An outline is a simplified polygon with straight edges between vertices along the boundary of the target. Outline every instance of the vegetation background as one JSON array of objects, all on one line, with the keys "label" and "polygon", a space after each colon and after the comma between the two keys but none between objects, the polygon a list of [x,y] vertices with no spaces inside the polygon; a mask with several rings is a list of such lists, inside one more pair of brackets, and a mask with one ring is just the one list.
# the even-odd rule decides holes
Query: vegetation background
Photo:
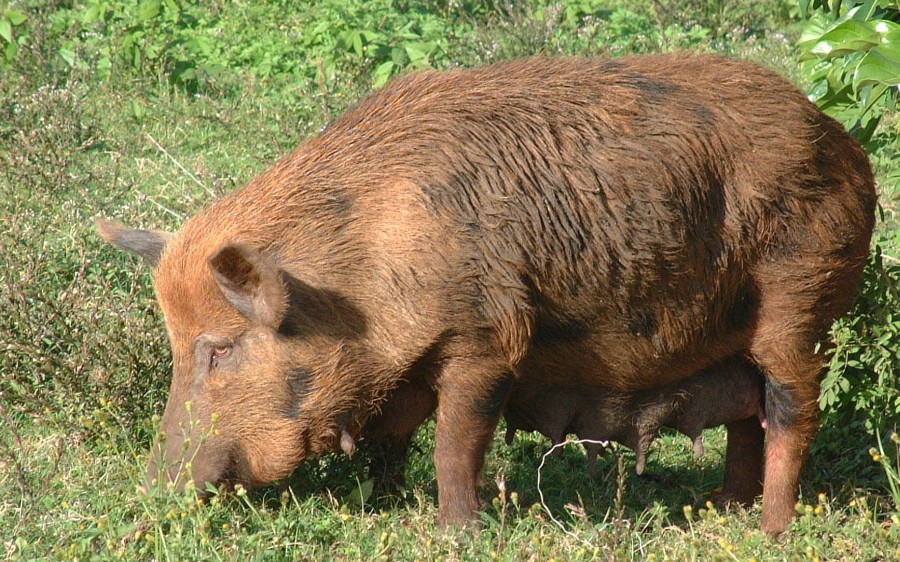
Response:
[{"label": "vegetation background", "polygon": [[[244,2],[169,0],[0,0],[0,544],[6,560],[327,560],[767,560],[900,560],[900,439],[893,433],[900,418],[900,123],[896,110],[900,72],[900,1],[754,0],[587,0],[575,1],[345,0]],[[101,243],[91,224],[100,215],[147,227],[175,229],[204,203],[243,184],[391,76],[419,69],[477,65],[531,54],[613,56],[673,50],[713,51],[765,64],[787,75],[864,142],[877,172],[881,200],[880,219],[865,282],[854,311],[833,328],[834,349],[822,389],[823,429],[804,473],[798,517],[785,537],[773,540],[758,533],[759,508],[718,510],[709,502],[721,480],[725,444],[721,429],[706,432],[707,455],[694,459],[687,438],[665,433],[653,448],[646,476],[634,476],[632,453],[621,448],[601,460],[596,478],[589,478],[581,446],[568,445],[560,458],[543,459],[550,444],[540,436],[519,434],[510,447],[498,442],[487,463],[483,532],[457,534],[437,532],[431,423],[422,429],[402,494],[386,498],[373,491],[364,458],[330,456],[305,464],[291,480],[263,490],[219,495],[204,503],[189,495],[148,498],[135,492],[169,385],[170,355],[147,267]]]}]

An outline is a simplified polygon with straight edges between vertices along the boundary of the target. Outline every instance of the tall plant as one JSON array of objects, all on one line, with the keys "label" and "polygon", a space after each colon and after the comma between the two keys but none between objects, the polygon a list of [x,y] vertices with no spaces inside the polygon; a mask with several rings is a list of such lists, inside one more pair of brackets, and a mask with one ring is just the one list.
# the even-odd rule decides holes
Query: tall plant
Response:
[{"label": "tall plant", "polygon": [[[895,504],[900,507],[900,482],[897,470],[897,426],[900,421],[900,258],[900,230],[885,221],[885,212],[882,208],[882,226],[876,234],[874,251],[867,266],[857,303],[852,313],[837,322],[832,331],[833,347],[828,371],[823,381],[820,405],[830,428],[852,433],[862,426],[879,444],[869,452],[884,470]],[[872,152],[878,144],[873,137],[882,122],[898,126],[898,121],[885,122],[884,117],[896,109],[900,88],[900,0],[800,0],[801,11],[808,19],[799,42],[802,73],[812,84],[809,97],[827,113],[840,121]],[[889,162],[882,190],[889,199],[897,197],[899,183],[891,188],[894,179],[900,177],[900,163]],[[890,434],[893,445],[881,436],[885,433]],[[892,202],[883,200],[889,211]]]},{"label": "tall plant", "polygon": [[809,18],[799,41],[803,73],[813,84],[810,96],[825,112],[841,121],[863,143],[869,142],[885,111],[896,109],[900,74],[900,0],[800,0],[801,11]]}]

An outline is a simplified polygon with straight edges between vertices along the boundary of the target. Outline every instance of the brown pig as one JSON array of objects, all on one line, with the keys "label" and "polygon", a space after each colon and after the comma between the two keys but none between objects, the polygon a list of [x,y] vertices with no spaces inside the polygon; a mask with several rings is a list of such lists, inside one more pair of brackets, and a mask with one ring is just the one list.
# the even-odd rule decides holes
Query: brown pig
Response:
[{"label": "brown pig", "polygon": [[[745,357],[765,378],[766,429],[762,527],[768,534],[784,531],[794,513],[800,470],[816,432],[818,391],[824,356],[816,351],[833,321],[851,306],[867,255],[874,220],[875,194],[870,165],[860,145],[786,80],[755,65],[711,56],[677,54],[618,59],[538,58],[467,70],[425,72],[397,79],[367,98],[245,187],[210,204],[171,235],[99,222],[100,233],[113,244],[144,257],[151,265],[172,348],[175,373],[148,476],[174,482],[264,484],[286,476],[306,457],[341,448],[350,452],[361,435],[404,441],[437,408],[435,456],[442,524],[466,524],[480,506],[477,487],[485,453],[510,397],[532,385],[627,393],[675,385],[730,357]],[[729,426],[729,449],[744,458],[763,457],[760,429]],[[753,469],[735,477],[751,482]]]}]

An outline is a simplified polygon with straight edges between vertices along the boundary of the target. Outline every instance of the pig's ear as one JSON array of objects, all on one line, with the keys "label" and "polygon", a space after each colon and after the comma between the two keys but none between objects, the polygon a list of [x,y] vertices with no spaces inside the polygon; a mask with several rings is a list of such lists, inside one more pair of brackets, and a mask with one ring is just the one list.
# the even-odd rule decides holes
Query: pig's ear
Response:
[{"label": "pig's ear", "polygon": [[103,219],[98,219],[94,224],[101,237],[111,244],[119,248],[142,258],[152,267],[156,267],[166,246],[174,235],[168,232],[155,230],[140,230],[130,229],[121,224]]},{"label": "pig's ear", "polygon": [[287,292],[276,268],[257,252],[236,244],[230,244],[223,247],[209,259],[214,276],[227,300],[246,317],[255,322],[277,328],[280,324],[285,312],[287,299]]}]

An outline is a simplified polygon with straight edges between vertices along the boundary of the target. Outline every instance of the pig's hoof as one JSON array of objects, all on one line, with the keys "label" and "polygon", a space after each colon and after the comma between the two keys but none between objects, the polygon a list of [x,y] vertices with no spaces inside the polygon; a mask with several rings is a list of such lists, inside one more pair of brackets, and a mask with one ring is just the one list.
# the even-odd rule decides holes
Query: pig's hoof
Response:
[{"label": "pig's hoof", "polygon": [[455,509],[439,508],[439,513],[437,521],[438,527],[445,529],[461,529],[478,530],[482,525],[478,508],[479,507],[455,506],[450,507],[458,507]]},{"label": "pig's hoof", "polygon": [[756,499],[762,492],[758,493],[748,490],[730,489],[726,488],[717,488],[710,493],[713,502],[717,507],[722,507],[738,505],[748,509],[753,506]]},{"label": "pig's hoof", "polygon": [[438,527],[446,532],[452,533],[458,531],[477,531],[483,527],[482,521],[476,517],[451,517],[439,516],[437,522]]}]

